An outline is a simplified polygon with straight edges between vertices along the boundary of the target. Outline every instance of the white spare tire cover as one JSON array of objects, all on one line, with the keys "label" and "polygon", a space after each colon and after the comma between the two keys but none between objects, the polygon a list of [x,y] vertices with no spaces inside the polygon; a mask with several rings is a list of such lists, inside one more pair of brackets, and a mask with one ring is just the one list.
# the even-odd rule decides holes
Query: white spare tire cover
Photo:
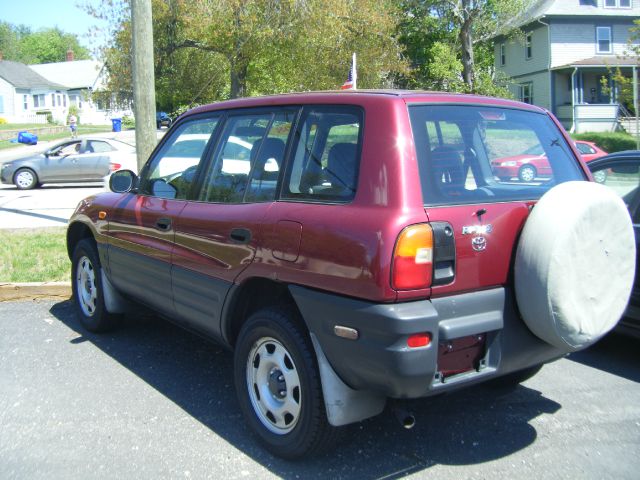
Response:
[{"label": "white spare tire cover", "polygon": [[635,269],[635,239],[629,212],[621,199],[607,187],[592,182],[567,182],[554,187],[543,196],[533,209],[524,227],[517,250],[515,262],[515,289],[518,306],[528,328],[537,336],[548,343],[565,351],[574,351],[591,345],[613,328],[625,310],[633,284]]}]

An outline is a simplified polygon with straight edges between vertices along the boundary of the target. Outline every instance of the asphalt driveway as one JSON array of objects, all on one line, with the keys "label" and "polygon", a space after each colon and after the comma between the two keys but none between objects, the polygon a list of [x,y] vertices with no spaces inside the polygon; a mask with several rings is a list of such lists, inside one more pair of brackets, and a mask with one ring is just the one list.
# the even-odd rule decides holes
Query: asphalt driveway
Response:
[{"label": "asphalt driveway", "polygon": [[540,374],[509,393],[483,387],[409,404],[418,419],[414,430],[404,431],[389,412],[351,427],[344,442],[324,457],[293,463],[272,457],[259,447],[245,426],[236,403],[231,376],[232,356],[222,349],[150,315],[135,315],[113,334],[98,336],[82,331],[67,300],[0,303],[0,478],[152,478],[288,478],[392,479],[401,477],[449,479],[477,478],[542,479],[635,479],[640,468],[640,370],[637,341],[613,335],[594,347],[544,367]]}]

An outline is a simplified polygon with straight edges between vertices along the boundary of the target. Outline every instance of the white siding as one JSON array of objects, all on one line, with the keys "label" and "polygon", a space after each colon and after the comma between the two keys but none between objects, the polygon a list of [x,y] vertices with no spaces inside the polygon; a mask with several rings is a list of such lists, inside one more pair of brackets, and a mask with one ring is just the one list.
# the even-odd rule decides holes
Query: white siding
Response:
[{"label": "white siding", "polygon": [[532,34],[532,55],[530,59],[526,58],[525,44],[523,39],[513,39],[505,42],[505,53],[506,61],[504,66],[500,65],[500,43],[496,43],[495,50],[496,68],[510,77],[537,72],[548,68],[549,55],[547,27],[541,24],[539,27],[527,32]]},{"label": "white siding", "polygon": [[550,72],[541,72],[536,74],[521,76],[517,78],[512,78],[509,85],[509,89],[516,99],[519,99],[518,92],[518,87],[522,84],[531,83],[533,87],[533,103],[538,106],[551,110],[550,76]]},{"label": "white siding", "polygon": [[582,60],[603,55],[596,52],[596,26],[611,26],[613,47],[610,56],[623,55],[627,47],[627,42],[629,38],[629,28],[633,25],[630,20],[626,23],[612,22],[605,18],[601,20],[595,20],[576,23],[560,23],[556,20],[551,25],[551,68],[567,65]]},{"label": "white siding", "polygon": [[14,90],[13,86],[4,80],[5,79],[0,78],[0,94],[3,98],[3,112],[0,112],[0,117],[5,118],[7,121],[14,113]]}]

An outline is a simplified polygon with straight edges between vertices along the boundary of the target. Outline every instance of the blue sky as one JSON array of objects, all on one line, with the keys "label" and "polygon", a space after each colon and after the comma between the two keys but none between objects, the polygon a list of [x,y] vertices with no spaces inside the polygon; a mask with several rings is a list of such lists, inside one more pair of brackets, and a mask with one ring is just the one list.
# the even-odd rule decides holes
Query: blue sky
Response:
[{"label": "blue sky", "polygon": [[[86,13],[77,6],[80,0],[0,0],[0,20],[18,25],[23,24],[28,26],[35,30],[42,28],[59,27],[63,32],[76,34],[81,44],[90,48],[98,46],[95,40],[91,40],[88,36],[89,28],[94,25],[105,29],[106,25]],[[99,6],[99,0],[92,0],[88,2]],[[82,3],[87,3],[86,0],[82,0]]]}]

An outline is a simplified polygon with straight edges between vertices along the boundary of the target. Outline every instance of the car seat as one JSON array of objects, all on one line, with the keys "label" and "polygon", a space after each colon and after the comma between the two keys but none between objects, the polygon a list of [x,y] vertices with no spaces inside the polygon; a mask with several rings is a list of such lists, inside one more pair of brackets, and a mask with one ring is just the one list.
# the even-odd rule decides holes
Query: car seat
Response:
[{"label": "car seat", "polygon": [[430,154],[431,167],[436,188],[445,197],[457,196],[462,195],[465,191],[465,175],[460,155],[454,148],[446,146],[441,146],[433,149]]},{"label": "car seat", "polygon": [[356,163],[357,145],[350,143],[339,143],[331,147],[328,156],[328,161],[325,170],[325,180],[331,184],[331,187],[326,190],[322,191],[322,194],[344,197],[351,197],[356,189],[356,183],[357,167]]}]

